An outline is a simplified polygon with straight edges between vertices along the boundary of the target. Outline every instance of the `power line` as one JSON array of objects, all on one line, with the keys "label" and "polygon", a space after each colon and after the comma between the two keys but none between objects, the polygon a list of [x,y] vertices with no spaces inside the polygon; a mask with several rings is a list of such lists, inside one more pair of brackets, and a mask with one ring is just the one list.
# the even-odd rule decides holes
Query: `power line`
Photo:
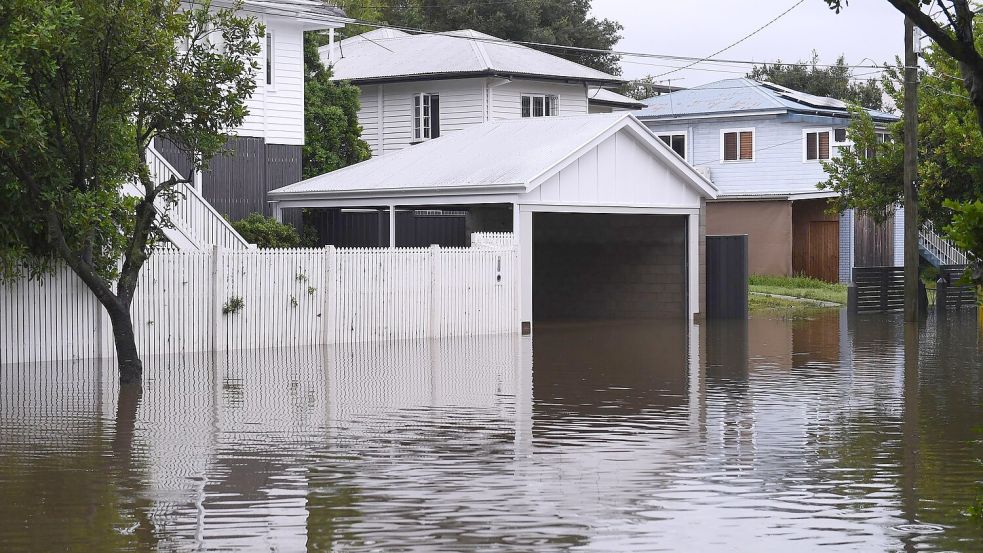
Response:
[{"label": "power line", "polygon": [[806,0],[798,0],[796,3],[774,18],[745,36],[735,42],[700,60],[689,63],[691,64],[654,76],[657,78],[683,70],[708,60],[738,45],[747,40],[774,23],[803,3]]},{"label": "power line", "polygon": [[[761,65],[768,62],[757,60],[717,59],[709,59],[702,57],[672,55],[647,52],[636,52],[553,44],[530,41],[515,41],[491,37],[481,37],[455,34],[381,23],[363,20],[355,19],[351,23],[374,28],[397,30],[412,34],[431,35],[437,35],[502,45],[535,47],[541,49],[549,49],[609,55],[620,57],[633,57],[685,62],[734,64],[741,65]],[[807,62],[781,62],[787,66],[816,67],[826,68],[835,67],[843,67],[853,69],[883,69],[879,65],[851,65],[823,64]],[[400,40],[398,37],[385,40]],[[806,0],[799,0],[800,4]]]}]

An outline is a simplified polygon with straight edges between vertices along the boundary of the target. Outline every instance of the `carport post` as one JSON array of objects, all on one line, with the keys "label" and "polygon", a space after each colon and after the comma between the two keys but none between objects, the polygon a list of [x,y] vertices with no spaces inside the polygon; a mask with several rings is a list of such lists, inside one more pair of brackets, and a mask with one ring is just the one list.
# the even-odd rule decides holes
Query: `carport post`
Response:
[{"label": "carport post", "polygon": [[514,222],[514,232],[518,232],[517,241],[519,249],[520,271],[520,327],[523,335],[532,334],[533,308],[533,269],[532,265],[533,255],[533,213],[529,211],[520,211],[519,204],[514,204],[514,214],[517,218]]},{"label": "carport post", "polygon": [[389,206],[389,248],[396,248],[396,225],[395,206],[391,204]]},{"label": "carport post", "polygon": [[690,213],[687,219],[687,237],[686,242],[688,295],[687,293],[688,316],[691,321],[701,313],[700,276],[700,213]]}]

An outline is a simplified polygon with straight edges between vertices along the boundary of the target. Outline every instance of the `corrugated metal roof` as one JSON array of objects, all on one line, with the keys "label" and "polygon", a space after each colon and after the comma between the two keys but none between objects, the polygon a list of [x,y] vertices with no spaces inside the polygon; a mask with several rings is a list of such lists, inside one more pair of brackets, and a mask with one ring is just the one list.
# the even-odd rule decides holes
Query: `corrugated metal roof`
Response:
[{"label": "corrugated metal roof", "polygon": [[630,108],[641,108],[646,105],[639,101],[604,88],[596,87],[591,87],[588,91],[588,101],[610,105],[615,105]]},{"label": "corrugated metal roof", "polygon": [[[292,17],[299,17],[315,19],[346,19],[347,17],[343,9],[321,0],[244,0],[242,5],[248,9],[253,9],[267,13]],[[233,5],[232,0],[216,0],[215,5]]]},{"label": "corrugated metal roof", "polygon": [[[601,136],[629,125],[648,136],[651,132],[628,112],[623,113],[513,119],[480,124],[407,148],[277,189],[268,194],[277,201],[322,194],[337,196],[345,193],[376,194],[488,193],[525,191],[532,182]],[[706,189],[713,190],[713,186],[680,159],[680,169]],[[654,140],[658,147],[664,149],[668,158],[676,159],[661,142]]]},{"label": "corrugated metal roof", "polygon": [[[533,76],[603,83],[621,82],[623,79],[532,48],[507,42],[492,36],[471,30],[465,30],[434,34],[409,34],[391,30],[384,32],[375,31],[340,41],[337,53],[341,56],[332,67],[333,79],[356,81],[391,80],[461,75],[500,75]],[[328,63],[328,47],[322,47],[320,53],[323,60]]]},{"label": "corrugated metal roof", "polygon": [[[693,116],[722,115],[755,112],[790,112],[826,115],[836,117],[848,117],[847,104],[837,99],[816,96],[796,91],[770,83],[765,83],[745,78],[723,80],[642,100],[648,106],[635,113],[640,119],[659,119],[682,118]],[[897,115],[875,110],[867,110],[875,120],[887,122],[900,119]]]}]

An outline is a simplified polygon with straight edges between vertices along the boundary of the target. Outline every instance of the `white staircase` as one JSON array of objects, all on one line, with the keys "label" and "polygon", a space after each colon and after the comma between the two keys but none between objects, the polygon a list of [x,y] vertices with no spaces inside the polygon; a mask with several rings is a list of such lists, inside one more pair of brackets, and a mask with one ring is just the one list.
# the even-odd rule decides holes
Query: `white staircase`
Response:
[{"label": "white staircase", "polygon": [[[154,201],[158,212],[166,212],[170,220],[170,226],[162,228],[164,234],[175,247],[184,251],[204,250],[214,245],[218,245],[228,249],[247,249],[253,247],[204,198],[192,184],[180,183],[175,186],[178,201],[168,209],[165,201],[159,197]],[[162,155],[151,146],[147,150],[150,176],[153,182],[160,183],[174,176],[181,178],[179,174]],[[143,196],[143,191],[139,185],[133,181],[124,188],[124,193],[136,196]]]},{"label": "white staircase", "polygon": [[968,264],[968,259],[966,254],[936,232],[932,223],[928,221],[923,224],[919,234],[919,249],[926,260],[936,267],[945,266],[961,265],[964,266]]}]

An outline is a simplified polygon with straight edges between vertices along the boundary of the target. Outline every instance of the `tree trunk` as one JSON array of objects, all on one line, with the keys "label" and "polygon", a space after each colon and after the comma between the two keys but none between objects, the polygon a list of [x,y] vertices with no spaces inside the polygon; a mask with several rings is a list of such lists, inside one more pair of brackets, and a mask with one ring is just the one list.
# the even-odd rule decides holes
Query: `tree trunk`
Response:
[{"label": "tree trunk", "polygon": [[131,316],[128,310],[118,309],[111,309],[107,307],[112,325],[117,357],[121,385],[132,384],[140,384],[142,377],[142,363],[137,350]]}]

